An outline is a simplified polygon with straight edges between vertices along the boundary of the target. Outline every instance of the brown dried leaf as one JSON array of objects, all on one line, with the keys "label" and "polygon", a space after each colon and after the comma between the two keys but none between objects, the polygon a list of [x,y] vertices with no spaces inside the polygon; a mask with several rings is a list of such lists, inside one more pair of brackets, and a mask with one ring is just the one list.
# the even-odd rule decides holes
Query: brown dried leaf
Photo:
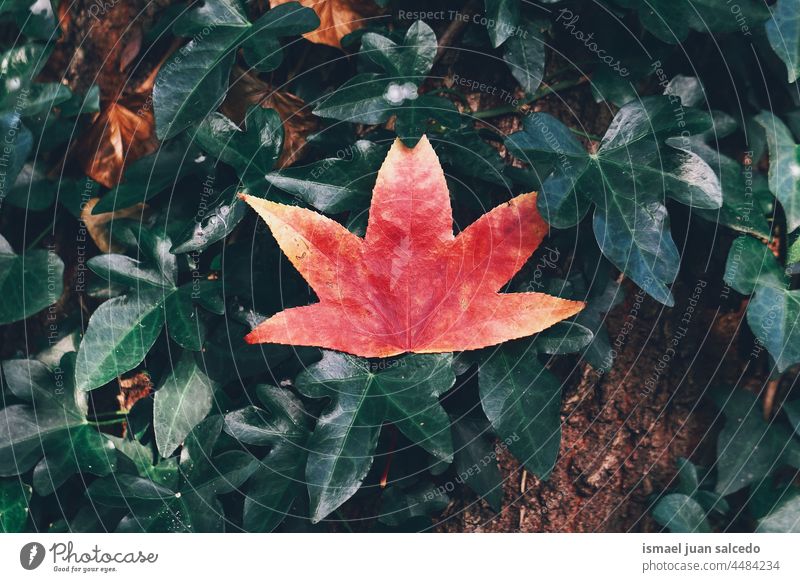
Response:
[{"label": "brown dried leaf", "polygon": [[146,101],[137,95],[117,99],[106,103],[95,117],[90,128],[77,142],[75,151],[81,162],[83,170],[94,180],[109,188],[119,183],[125,168],[128,164],[156,150],[158,143],[155,133],[155,123],[152,111],[144,105]]},{"label": "brown dried leaf", "polygon": [[[101,101],[101,111],[94,118],[92,124],[76,143],[71,153],[78,158],[85,173],[96,181],[109,188],[119,183],[128,164],[155,151],[158,147],[151,97],[153,85],[159,68],[179,45],[181,39],[176,39],[169,48],[160,61],[139,85],[129,90],[118,91],[114,98]],[[123,50],[120,60],[121,66],[126,67],[135,59],[141,47],[141,37],[133,32],[133,37]]]},{"label": "brown dried leaf", "polygon": [[[302,35],[308,40],[317,44],[323,44],[339,48],[342,37],[366,25],[369,17],[381,14],[381,10],[372,0],[299,0],[302,5],[313,9],[317,14],[320,20],[320,25],[316,30]],[[270,0],[270,6],[274,7],[293,0]]]},{"label": "brown dried leaf", "polygon": [[287,167],[302,157],[307,136],[318,129],[318,119],[312,115],[305,102],[299,97],[289,92],[275,91],[269,84],[250,74],[240,74],[238,70],[227,97],[221,108],[222,112],[237,124],[241,125],[250,106],[258,104],[265,108],[275,109],[283,121],[284,135],[284,144],[282,153],[278,163],[278,167]]},{"label": "brown dried leaf", "polygon": [[92,210],[101,198],[93,198],[86,203],[81,213],[81,219],[84,223],[90,236],[97,246],[103,253],[114,252],[119,252],[120,250],[111,240],[109,229],[109,225],[113,220],[126,218],[141,219],[143,211],[147,208],[145,204],[139,203],[133,206],[111,212],[93,215]]},{"label": "brown dried leaf", "polygon": [[120,407],[120,411],[129,412],[136,402],[149,396],[153,390],[153,384],[149,374],[141,371],[129,377],[117,379],[120,391],[117,397]]}]

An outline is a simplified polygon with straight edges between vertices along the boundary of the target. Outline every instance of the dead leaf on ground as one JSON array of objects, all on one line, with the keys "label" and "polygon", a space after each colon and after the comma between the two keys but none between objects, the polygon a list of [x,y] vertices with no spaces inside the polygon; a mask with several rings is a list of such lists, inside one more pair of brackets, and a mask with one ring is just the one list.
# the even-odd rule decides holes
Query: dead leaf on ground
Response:
[{"label": "dead leaf on ground", "polygon": [[120,411],[129,412],[138,401],[149,396],[153,390],[153,383],[149,374],[145,372],[141,371],[131,376],[117,379],[120,391],[117,397],[120,407]]},{"label": "dead leaf on ground", "polygon": [[117,219],[132,218],[130,219],[141,220],[143,211],[147,208],[144,203],[139,203],[133,206],[112,212],[97,214],[92,214],[92,210],[96,204],[100,201],[100,198],[93,198],[87,202],[81,213],[81,219],[84,223],[90,236],[97,246],[103,253],[114,252],[121,252],[120,248],[112,242],[110,234],[110,223]]},{"label": "dead leaf on ground", "polygon": [[[323,44],[338,48],[341,48],[340,40],[348,34],[367,25],[369,17],[373,17],[382,13],[382,9],[370,0],[299,0],[301,5],[311,8],[315,11],[320,20],[320,25],[316,30],[302,35],[308,40],[317,44]],[[269,0],[272,8],[293,0]]]},{"label": "dead leaf on ground", "polygon": [[130,163],[156,150],[158,143],[155,133],[155,123],[152,111],[142,108],[144,101],[140,95],[122,97],[112,102],[105,102],[101,107],[101,111],[95,117],[89,130],[81,137],[76,146],[76,151],[82,162],[82,168],[88,176],[106,187],[112,187],[120,182],[125,168]]},{"label": "dead leaf on ground", "polygon": [[[121,181],[125,168],[132,162],[155,151],[159,144],[156,134],[151,95],[156,76],[161,66],[178,45],[174,43],[160,61],[139,85],[131,89],[117,90],[114,96],[101,101],[101,111],[95,115],[90,127],[75,144],[72,153],[78,158],[85,173],[104,186],[111,188]],[[141,47],[141,38],[134,33],[127,46],[122,51],[121,62],[126,66],[134,61]]]},{"label": "dead leaf on ground", "polygon": [[278,167],[285,167],[294,163],[303,156],[307,136],[318,129],[320,123],[301,98],[289,92],[275,91],[272,86],[251,74],[237,70],[234,74],[232,86],[221,108],[223,113],[237,124],[242,125],[248,108],[253,105],[260,105],[265,108],[275,109],[281,118],[284,130],[284,144],[282,153],[278,162]]}]

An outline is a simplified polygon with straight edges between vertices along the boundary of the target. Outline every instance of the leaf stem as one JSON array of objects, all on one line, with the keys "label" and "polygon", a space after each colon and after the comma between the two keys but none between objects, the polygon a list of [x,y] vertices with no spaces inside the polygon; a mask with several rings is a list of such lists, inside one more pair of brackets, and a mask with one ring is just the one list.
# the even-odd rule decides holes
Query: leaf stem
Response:
[{"label": "leaf stem", "polygon": [[33,241],[27,245],[26,250],[28,251],[35,247],[43,238],[54,231],[53,225],[51,224],[35,237]]},{"label": "leaf stem", "polygon": [[590,133],[584,132],[580,130],[575,128],[569,127],[569,130],[577,135],[584,137],[593,141],[601,141],[602,137]]},{"label": "leaf stem", "polygon": [[94,426],[105,426],[119,424],[123,423],[127,421],[127,416],[125,417],[113,419],[97,421],[93,420],[87,421]]},{"label": "leaf stem", "polygon": [[484,119],[509,114],[522,113],[520,110],[522,106],[529,105],[542,98],[552,93],[570,89],[585,83],[588,79],[584,76],[577,79],[573,79],[560,82],[550,85],[544,84],[534,95],[517,106],[509,105],[472,113],[472,117],[479,119]]}]

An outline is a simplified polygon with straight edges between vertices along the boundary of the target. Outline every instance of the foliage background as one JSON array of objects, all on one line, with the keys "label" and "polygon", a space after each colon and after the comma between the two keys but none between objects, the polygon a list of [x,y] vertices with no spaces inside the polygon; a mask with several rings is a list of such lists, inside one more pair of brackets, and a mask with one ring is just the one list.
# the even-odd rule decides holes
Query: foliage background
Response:
[{"label": "foliage background", "polygon": [[[0,233],[3,408],[0,412],[0,523],[4,531],[559,531],[797,531],[800,523],[797,363],[800,359],[797,228],[800,224],[799,135],[800,2],[748,0],[393,2],[322,0],[309,8],[293,2],[35,2],[0,2],[0,132]],[[458,229],[515,194],[536,189],[552,234],[508,290],[544,291],[589,302],[581,315],[536,337],[477,352],[368,361],[312,349],[245,345],[242,336],[266,315],[315,300],[265,230],[234,195],[239,191],[317,209],[362,235],[375,173],[395,136],[411,145],[426,132],[446,170]],[[404,407],[383,418],[351,398],[368,393],[380,403],[391,386],[409,391]],[[336,406],[350,412],[344,422],[330,420]]]}]

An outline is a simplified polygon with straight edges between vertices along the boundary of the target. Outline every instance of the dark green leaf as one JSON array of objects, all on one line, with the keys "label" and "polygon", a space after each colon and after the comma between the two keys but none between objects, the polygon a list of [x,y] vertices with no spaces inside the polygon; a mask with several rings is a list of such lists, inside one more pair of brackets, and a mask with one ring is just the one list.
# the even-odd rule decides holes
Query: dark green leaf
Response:
[{"label": "dark green leaf", "polygon": [[644,27],[662,41],[675,44],[685,40],[690,29],[702,32],[731,32],[740,31],[751,36],[754,29],[769,16],[769,10],[764,4],[755,0],[742,0],[737,3],[737,12],[733,11],[728,3],[715,0],[651,0],[645,4],[635,0],[614,0],[621,6],[636,9]]},{"label": "dark green leaf", "polygon": [[448,418],[437,398],[452,387],[455,381],[451,366],[451,354],[408,356],[387,362],[378,369],[371,368],[367,361],[337,352],[324,352],[323,359],[299,375],[296,381],[297,388],[306,396],[314,398],[330,397],[333,401],[320,418],[308,444],[309,454],[306,475],[310,496],[313,522],[321,520],[355,493],[371,466],[381,425],[384,420],[393,421],[407,437],[441,459],[452,459],[452,443]]},{"label": "dark green leaf", "polygon": [[447,507],[449,500],[447,495],[431,484],[423,484],[405,492],[399,487],[394,486],[387,489],[382,496],[379,521],[389,526],[399,526],[412,519],[420,517],[424,518],[434,513],[438,513]]},{"label": "dark green leaf", "polygon": [[9,391],[27,403],[8,406],[0,411],[0,475],[7,476],[23,473],[36,464],[33,475],[33,484],[39,494],[48,496],[74,473],[81,472],[105,475],[114,469],[113,446],[86,421],[87,402],[85,394],[74,389],[71,380],[74,363],[74,353],[63,356],[60,364],[52,371],[36,360],[11,360],[3,363],[3,371]]},{"label": "dark green leaf", "polygon": [[540,333],[537,337],[535,347],[539,352],[549,354],[566,354],[579,352],[591,343],[594,336],[591,330],[578,323],[570,322],[560,322]]},{"label": "dark green leaf", "polygon": [[796,144],[791,133],[784,123],[776,116],[769,112],[763,111],[754,118],[765,130],[769,149],[770,162],[769,169],[769,186],[771,191],[780,202],[785,214],[789,231],[793,231],[800,226],[800,181],[798,177],[800,173],[800,146]]},{"label": "dark green leaf", "polygon": [[30,43],[24,44],[20,43],[0,54],[0,105],[0,109],[15,109],[16,105],[26,100],[25,91],[30,85],[46,63],[48,50],[43,44]]},{"label": "dark green leaf", "polygon": [[198,366],[191,354],[185,353],[155,393],[153,417],[155,436],[158,450],[162,457],[168,457],[179,447],[193,428],[207,416],[212,406],[213,394],[217,386]]},{"label": "dark green leaf", "polygon": [[342,150],[342,155],[334,158],[327,158],[306,166],[283,169],[267,175],[266,180],[274,186],[294,196],[322,212],[334,214],[344,211],[368,207],[378,170],[386,153],[386,148],[365,140],[360,140],[350,147]]},{"label": "dark green leaf", "polygon": [[213,112],[222,103],[228,88],[228,80],[237,47],[244,44],[248,60],[260,70],[273,70],[281,61],[281,50],[276,38],[313,30],[320,22],[311,8],[302,7],[297,3],[287,3],[270,10],[253,25],[247,20],[238,2],[231,0],[223,0],[221,4],[205,2],[197,6],[176,24],[175,29],[177,34],[192,35],[192,39],[183,47],[172,55],[160,70],[153,91],[154,107],[158,137],[163,140],[175,136],[194,122]]},{"label": "dark green leaf", "polygon": [[22,255],[17,255],[6,240],[0,235],[0,293],[4,299],[0,302],[0,324],[5,324],[24,319],[55,303],[61,296],[63,289],[63,277],[64,265],[60,258],[51,250],[28,250]]},{"label": "dark green leaf", "polygon": [[503,490],[503,477],[498,467],[495,451],[493,444],[494,438],[487,423],[463,417],[455,421],[452,425],[455,452],[454,457],[454,468],[457,480],[465,484],[488,503],[496,511],[500,511],[502,506]]},{"label": "dark green leaf", "polygon": [[49,495],[61,486],[69,477],[78,472],[90,473],[95,475],[104,476],[115,470],[116,464],[113,446],[105,436],[92,427],[88,426],[81,426],[68,429],[68,437],[57,446],[49,448],[44,457],[36,466],[33,473],[33,485],[38,495]]},{"label": "dark green leaf", "polygon": [[717,439],[717,478],[716,491],[723,496],[733,493],[749,485],[761,483],[768,475],[789,461],[796,464],[800,450],[800,445],[784,426],[764,421],[761,414],[763,408],[752,394],[739,390],[729,394],[720,390],[712,395],[715,401],[725,414],[726,422]]},{"label": "dark green leaf", "polygon": [[28,521],[29,506],[32,490],[30,486],[18,479],[0,479],[0,533],[15,533],[24,531],[26,525]]},{"label": "dark green leaf", "polygon": [[528,94],[534,94],[541,84],[544,75],[545,57],[544,31],[548,25],[543,21],[523,19],[520,24],[521,29],[529,34],[515,34],[505,41],[503,56],[510,68],[512,74]]},{"label": "dark green leaf", "polygon": [[774,51],[786,65],[789,83],[794,83],[800,75],[800,0],[779,0],[772,8],[772,15],[766,24],[767,37]]},{"label": "dark green leaf", "polygon": [[493,47],[496,48],[505,42],[518,29],[520,17],[520,5],[519,0],[485,0],[485,6],[486,16],[489,21],[486,27]]},{"label": "dark green leaf", "polygon": [[0,183],[0,194],[4,197],[11,191],[33,147],[33,137],[30,131],[21,122],[19,115],[12,113],[0,113],[0,133],[3,137],[3,174]]},{"label": "dark green leaf", "polygon": [[364,73],[351,78],[326,98],[314,109],[313,113],[318,116],[356,123],[375,124],[383,123],[391,116],[392,106],[384,96],[392,83],[383,75],[372,73]]},{"label": "dark green leaf", "polygon": [[164,304],[166,319],[166,330],[171,338],[184,349],[195,351],[201,351],[206,335],[206,326],[195,303],[194,297],[195,293],[194,285],[190,283],[180,288],[167,297]]},{"label": "dark green leaf", "polygon": [[653,519],[673,533],[710,533],[711,529],[706,519],[705,511],[700,504],[689,496],[679,493],[665,495],[660,499],[653,510]]},{"label": "dark green leaf", "polygon": [[759,521],[756,531],[760,533],[800,533],[800,495],[795,495],[782,503],[765,517]]},{"label": "dark green leaf", "polygon": [[764,345],[775,360],[778,370],[782,371],[800,360],[800,329],[797,324],[800,319],[800,290],[789,290],[789,283],[788,279],[769,248],[761,242],[749,237],[739,237],[732,246],[726,264],[725,281],[738,292],[745,294],[754,294],[747,307],[747,321],[756,338]]},{"label": "dark green leaf", "polygon": [[189,253],[204,250],[225,237],[233,231],[246,214],[246,205],[238,196],[238,189],[233,185],[223,191],[215,202],[211,204],[206,204],[202,211],[199,210],[193,221],[177,239],[170,251],[175,254]]},{"label": "dark green leaf", "polygon": [[92,314],[85,334],[79,348],[75,373],[75,380],[77,389],[87,391],[100,387],[119,375],[132,369],[141,363],[160,334],[164,321],[163,302],[165,298],[164,291],[152,290],[115,298],[105,302]]},{"label": "dark green leaf", "polygon": [[195,137],[200,145],[217,158],[235,168],[242,182],[247,186],[258,187],[262,185],[264,176],[270,172],[281,153],[283,145],[283,130],[281,118],[275,110],[254,106],[248,110],[245,122],[246,126],[243,132],[236,124],[220,113],[213,113],[205,118],[199,127]]},{"label": "dark green leaf", "polygon": [[307,457],[306,443],[310,434],[307,426],[308,420],[301,404],[289,391],[272,386],[258,386],[257,391],[259,398],[269,413],[271,424],[284,430],[279,439],[272,437],[262,440],[263,433],[257,438],[263,442],[271,444],[272,448],[248,482],[247,496],[244,503],[243,523],[246,530],[253,532],[270,532],[285,518],[296,497],[305,492],[304,473]]},{"label": "dark green leaf", "polygon": [[624,106],[614,118],[596,154],[588,154],[563,124],[546,114],[535,114],[525,119],[523,131],[510,135],[506,142],[514,155],[529,163],[543,161],[552,164],[552,172],[543,183],[538,205],[544,217],[554,225],[562,228],[576,224],[588,209],[590,200],[598,205],[594,217],[595,234],[603,254],[657,300],[670,306],[674,300],[666,285],[673,282],[679,266],[678,252],[669,232],[669,223],[663,202],[666,195],[697,208],[719,208],[722,204],[722,193],[719,181],[710,166],[690,149],[691,141],[683,138],[709,129],[711,117],[694,109],[684,108],[678,121],[668,97],[656,96],[632,102]]},{"label": "dark green leaf", "polygon": [[497,434],[506,441],[511,452],[530,471],[542,479],[546,479],[554,467],[560,446],[561,434],[560,406],[561,402],[561,386],[559,381],[542,366],[530,344],[507,344],[495,349],[479,369],[479,387],[482,407]]}]

